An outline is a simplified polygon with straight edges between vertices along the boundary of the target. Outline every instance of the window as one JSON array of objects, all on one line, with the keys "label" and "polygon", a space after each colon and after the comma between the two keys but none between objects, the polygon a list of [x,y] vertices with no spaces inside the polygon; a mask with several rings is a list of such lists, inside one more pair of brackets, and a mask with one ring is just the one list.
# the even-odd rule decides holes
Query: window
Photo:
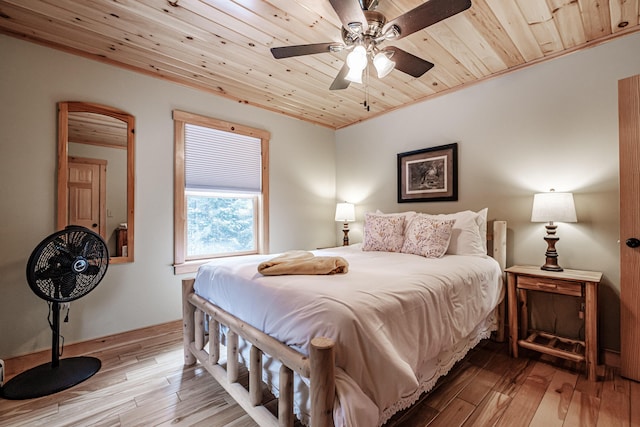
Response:
[{"label": "window", "polygon": [[198,266],[209,259],[226,256],[265,253],[267,248],[268,200],[268,132],[176,110],[173,114],[175,130],[175,222],[174,226],[175,244],[175,270],[177,274],[196,271]]}]

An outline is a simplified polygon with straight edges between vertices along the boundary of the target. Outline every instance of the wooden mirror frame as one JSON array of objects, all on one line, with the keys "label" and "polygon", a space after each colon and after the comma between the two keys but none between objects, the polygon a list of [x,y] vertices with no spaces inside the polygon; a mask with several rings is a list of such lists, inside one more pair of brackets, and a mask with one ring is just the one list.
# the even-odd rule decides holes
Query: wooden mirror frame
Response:
[{"label": "wooden mirror frame", "polygon": [[57,229],[62,230],[67,226],[68,218],[68,199],[69,195],[68,186],[68,140],[69,136],[68,125],[70,112],[85,112],[105,115],[122,121],[127,124],[127,196],[127,256],[110,256],[110,264],[134,262],[134,170],[135,120],[133,116],[123,111],[111,107],[98,104],[82,102],[58,102],[58,151],[57,174]]}]

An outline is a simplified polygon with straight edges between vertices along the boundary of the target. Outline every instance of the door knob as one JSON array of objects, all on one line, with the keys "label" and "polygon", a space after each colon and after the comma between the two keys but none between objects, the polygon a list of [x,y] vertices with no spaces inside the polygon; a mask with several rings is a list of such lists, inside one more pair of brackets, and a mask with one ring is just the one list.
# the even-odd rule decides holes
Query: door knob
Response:
[{"label": "door knob", "polygon": [[[92,226],[93,228],[94,226],[94,228],[98,226],[98,224],[97,223],[93,223]],[[640,241],[637,242],[640,244]]]},{"label": "door knob", "polygon": [[631,248],[635,248],[640,247],[640,239],[636,238],[630,238],[625,241],[626,245]]}]

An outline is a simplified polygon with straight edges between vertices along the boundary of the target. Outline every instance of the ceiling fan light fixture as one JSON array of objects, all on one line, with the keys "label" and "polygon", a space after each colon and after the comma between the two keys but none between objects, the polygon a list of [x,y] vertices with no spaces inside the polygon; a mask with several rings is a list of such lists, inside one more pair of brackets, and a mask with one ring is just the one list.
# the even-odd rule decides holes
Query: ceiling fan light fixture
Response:
[{"label": "ceiling fan light fixture", "polygon": [[[396,63],[390,60],[390,56],[389,52],[382,51],[377,53],[373,59],[373,63],[377,71],[378,78],[383,78],[389,74],[395,67]],[[394,52],[390,52],[391,54]]]},{"label": "ceiling fan light fixture", "polygon": [[362,81],[363,69],[350,68],[347,74],[344,78],[346,80],[355,83],[362,84]]},{"label": "ceiling fan light fixture", "polygon": [[350,70],[357,70],[361,71],[365,69],[367,65],[367,52],[363,45],[357,45],[353,50],[347,57],[346,61],[348,66],[349,66]]}]

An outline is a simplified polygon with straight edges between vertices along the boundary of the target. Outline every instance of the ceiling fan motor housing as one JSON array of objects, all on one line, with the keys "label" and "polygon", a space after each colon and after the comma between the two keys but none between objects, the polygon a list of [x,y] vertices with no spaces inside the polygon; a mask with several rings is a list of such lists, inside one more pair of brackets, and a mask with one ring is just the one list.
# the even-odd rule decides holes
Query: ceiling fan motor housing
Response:
[{"label": "ceiling fan motor housing", "polygon": [[347,28],[342,28],[342,37],[345,45],[349,48],[360,43],[364,45],[368,50],[385,39],[382,34],[382,30],[386,22],[385,16],[380,12],[368,10],[364,10],[368,25],[366,29],[362,29],[360,23],[355,23]]}]

